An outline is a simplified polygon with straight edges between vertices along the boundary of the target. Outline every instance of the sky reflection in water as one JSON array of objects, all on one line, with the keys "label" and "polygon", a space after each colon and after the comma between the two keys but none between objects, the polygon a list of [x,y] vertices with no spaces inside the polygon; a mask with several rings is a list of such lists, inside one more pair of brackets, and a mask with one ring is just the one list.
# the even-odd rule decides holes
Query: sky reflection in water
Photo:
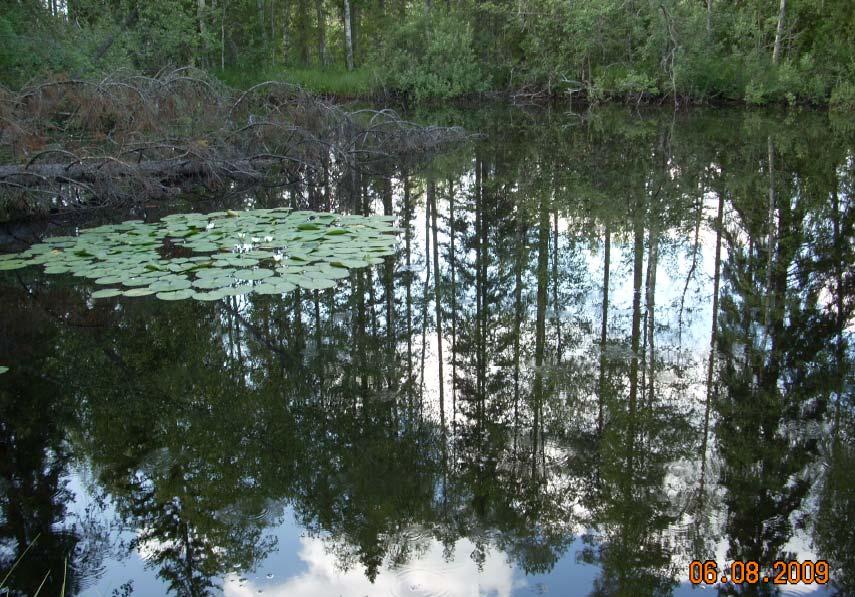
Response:
[{"label": "sky reflection in water", "polygon": [[[11,367],[0,379],[0,569],[5,570],[33,543],[6,585],[27,594],[45,578],[46,594],[57,594],[68,557],[67,594],[126,594],[132,579],[134,594],[429,595],[687,595],[691,559],[829,559],[835,582],[820,593],[855,591],[855,493],[852,394],[853,130],[850,122],[812,113],[791,121],[748,112],[645,113],[601,110],[585,116],[485,112],[451,115],[492,134],[486,141],[392,176],[348,176],[298,192],[254,194],[246,204],[394,215],[405,230],[398,254],[340,281],[336,289],[233,297],[214,303],[88,298],[96,288],[76,279],[21,270],[0,276],[0,363]],[[816,586],[783,586],[781,594],[811,594]],[[14,236],[65,232],[28,229]]]}]

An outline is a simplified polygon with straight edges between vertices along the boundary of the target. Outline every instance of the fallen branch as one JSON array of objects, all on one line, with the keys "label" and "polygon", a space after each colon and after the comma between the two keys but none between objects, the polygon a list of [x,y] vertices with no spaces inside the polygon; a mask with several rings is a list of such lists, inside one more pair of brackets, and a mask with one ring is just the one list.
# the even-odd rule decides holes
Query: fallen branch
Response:
[{"label": "fallen branch", "polygon": [[60,195],[69,185],[78,189],[73,201],[89,204],[144,201],[155,196],[169,195],[193,182],[257,181],[272,185],[290,183],[314,171],[353,168],[368,170],[386,161],[396,163],[405,158],[435,151],[467,137],[459,128],[424,127],[402,119],[391,110],[349,112],[316,98],[295,85],[272,80],[237,93],[199,71],[183,67],[150,77],[121,73],[97,81],[55,80],[32,85],[16,93],[0,88],[0,162],[0,200],[7,194],[17,199],[29,189],[42,195],[47,189]]}]

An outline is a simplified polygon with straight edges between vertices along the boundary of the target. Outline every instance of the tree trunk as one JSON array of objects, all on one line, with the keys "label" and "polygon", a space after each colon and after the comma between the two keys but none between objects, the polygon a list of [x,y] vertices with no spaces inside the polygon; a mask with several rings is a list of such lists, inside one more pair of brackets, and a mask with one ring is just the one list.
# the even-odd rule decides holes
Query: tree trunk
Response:
[{"label": "tree trunk", "polygon": [[310,59],[309,52],[309,23],[308,8],[307,4],[309,0],[300,0],[299,5],[298,21],[299,43],[299,57],[300,61],[303,66],[309,66]]},{"label": "tree trunk", "polygon": [[197,0],[197,11],[198,29],[200,34],[204,37],[206,31],[206,27],[204,18],[206,10],[205,0]]},{"label": "tree trunk", "polygon": [[706,5],[706,27],[708,36],[711,36],[712,32],[711,16],[712,6],[712,0],[707,0]]},{"label": "tree trunk", "polygon": [[[629,436],[630,453],[634,447],[634,427],[637,408],[638,378],[639,368],[641,324],[641,301],[643,272],[644,234],[643,221],[644,209],[643,205],[638,205],[635,215],[634,231],[633,266],[633,289],[631,339],[631,358],[630,363],[629,420],[630,428]],[[632,469],[632,460],[630,455],[630,469]]]},{"label": "tree trunk", "polygon": [[221,15],[221,43],[220,54],[221,70],[224,70],[225,66],[225,20],[226,12],[227,0],[223,0],[222,10]]},{"label": "tree trunk", "polygon": [[205,0],[197,0],[197,10],[198,30],[201,40],[202,54],[207,65],[208,44],[207,46],[207,29],[205,19],[206,9]]},{"label": "tree trunk", "polygon": [[276,60],[276,4],[271,1],[269,18],[270,24],[270,48],[271,64],[275,64]]},{"label": "tree trunk", "polygon": [[773,55],[772,60],[774,64],[778,64],[780,59],[782,40],[784,29],[784,24],[786,16],[786,0],[780,0],[777,26],[774,44]]},{"label": "tree trunk", "polygon": [[264,44],[266,37],[266,31],[264,23],[264,0],[257,0],[258,18],[259,31],[260,35],[260,40],[261,44]]},{"label": "tree trunk", "polygon": [[452,389],[452,427],[456,429],[456,397],[457,375],[456,365],[457,351],[457,313],[456,290],[455,221],[454,191],[453,180],[449,178],[448,182],[449,194],[449,236],[450,240],[449,255],[448,259],[450,268],[450,274],[451,312],[452,316],[451,325],[451,345]]},{"label": "tree trunk", "polygon": [[714,278],[712,309],[712,318],[710,341],[710,352],[707,369],[705,409],[701,453],[701,494],[703,490],[705,479],[710,420],[711,404],[715,395],[714,390],[713,379],[715,368],[715,361],[717,346],[717,332],[718,312],[721,266],[721,246],[723,222],[724,192],[720,190],[716,223],[716,243],[714,263]]},{"label": "tree trunk", "polygon": [[598,432],[602,434],[604,427],[604,401],[606,352],[608,325],[609,291],[610,263],[611,236],[610,224],[606,222],[604,242],[604,268],[602,292],[601,332],[600,341],[599,368],[598,397]]},{"label": "tree trunk", "polygon": [[775,294],[772,292],[774,255],[776,250],[777,239],[776,212],[776,196],[774,162],[775,147],[770,135],[767,140],[768,146],[768,158],[769,180],[768,220],[766,282],[766,293],[764,297],[764,326],[763,345],[765,350],[766,343],[772,322],[772,314]]},{"label": "tree trunk", "polygon": [[648,263],[646,286],[646,306],[647,310],[646,319],[646,331],[648,347],[648,395],[647,406],[651,407],[655,397],[654,388],[655,366],[654,336],[655,332],[655,287],[658,259],[658,250],[659,236],[657,219],[653,218],[649,234]]},{"label": "tree trunk", "polygon": [[289,49],[289,34],[290,8],[291,7],[290,2],[286,0],[283,7],[282,43],[283,59],[287,64]]},{"label": "tree trunk", "polygon": [[440,279],[440,273],[438,257],[437,207],[436,196],[436,183],[432,178],[428,180],[427,191],[427,200],[430,205],[432,236],[432,245],[434,268],[434,293],[436,324],[438,372],[438,384],[440,407],[441,428],[445,431],[445,417],[443,355],[442,334],[442,315]]},{"label": "tree trunk", "polygon": [[351,71],[354,67],[353,52],[352,30],[351,27],[351,11],[350,0],[344,0],[344,23],[345,35],[346,57],[347,70]]},{"label": "tree trunk", "polygon": [[325,16],[323,8],[323,0],[315,0],[316,12],[318,28],[318,61],[320,66],[323,67],[327,65],[327,55],[325,35]]},{"label": "tree trunk", "polygon": [[361,47],[359,41],[359,28],[360,8],[358,4],[351,4],[351,23],[352,53],[354,58],[354,62],[361,62],[360,55]]},{"label": "tree trunk", "polygon": [[543,440],[542,427],[543,399],[545,392],[543,377],[543,371],[546,337],[545,318],[548,295],[549,225],[549,213],[542,194],[539,206],[538,254],[537,269],[536,311],[535,340],[535,376],[532,391],[533,401],[532,408],[534,420],[532,434],[533,443],[532,460],[532,473],[535,469],[537,450]]}]

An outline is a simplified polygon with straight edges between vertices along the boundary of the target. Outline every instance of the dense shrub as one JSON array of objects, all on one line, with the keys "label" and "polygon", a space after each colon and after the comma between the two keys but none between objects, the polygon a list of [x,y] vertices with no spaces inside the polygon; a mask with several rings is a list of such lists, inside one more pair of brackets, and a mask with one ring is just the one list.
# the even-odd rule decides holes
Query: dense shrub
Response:
[{"label": "dense shrub", "polygon": [[839,111],[855,111],[855,81],[844,81],[837,84],[831,93],[830,104],[831,109]]},{"label": "dense shrub", "polygon": [[461,96],[484,89],[484,80],[472,46],[472,31],[466,20],[437,10],[431,12],[415,11],[400,25],[393,27],[372,57],[371,63],[384,85],[410,96],[417,101],[428,99],[444,99]]},{"label": "dense shrub", "polygon": [[69,36],[67,31],[52,19],[43,17],[36,11],[30,10],[26,5],[20,6],[10,5],[0,13],[0,84],[12,87],[17,87],[38,76],[56,72],[77,73],[87,70],[89,64],[84,49]]}]

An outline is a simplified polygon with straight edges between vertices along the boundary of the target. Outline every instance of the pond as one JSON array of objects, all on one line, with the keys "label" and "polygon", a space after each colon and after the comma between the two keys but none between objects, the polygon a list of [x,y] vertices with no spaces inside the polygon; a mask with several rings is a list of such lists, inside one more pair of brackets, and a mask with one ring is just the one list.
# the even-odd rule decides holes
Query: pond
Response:
[{"label": "pond", "polygon": [[[229,292],[197,301],[186,283],[168,286],[169,302],[149,292],[108,292],[92,278],[34,266],[0,272],[0,408],[0,594],[132,595],[689,595],[693,560],[716,560],[715,583],[699,585],[719,594],[851,594],[855,589],[855,427],[852,336],[855,329],[855,120],[816,113],[600,108],[579,115],[567,110],[490,108],[425,116],[487,133],[485,137],[431,161],[386,174],[359,172],[299,188],[259,190],[216,201],[190,200],[3,228],[2,252],[19,252],[46,237],[78,237],[97,225],[157,226],[193,211],[200,230],[225,213],[282,208],[386,218],[382,251],[343,270],[331,270],[353,254],[326,251],[328,280],[320,285],[264,283],[271,273],[242,279],[268,292]],[[800,562],[791,584],[773,584],[777,560]],[[754,569],[771,580],[749,587],[719,581]]]}]

